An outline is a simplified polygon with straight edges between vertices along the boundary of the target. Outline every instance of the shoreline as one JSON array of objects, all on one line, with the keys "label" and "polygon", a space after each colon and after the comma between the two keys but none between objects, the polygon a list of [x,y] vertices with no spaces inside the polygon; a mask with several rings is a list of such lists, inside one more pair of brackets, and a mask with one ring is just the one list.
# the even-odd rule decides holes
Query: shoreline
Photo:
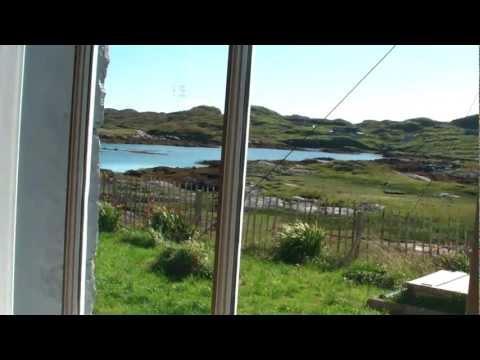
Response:
[{"label": "shoreline", "polygon": [[[143,145],[162,146],[187,147],[197,147],[202,148],[221,149],[221,145],[207,144],[181,143],[183,144],[161,143],[152,143],[130,142],[106,142],[101,139],[101,145],[107,144],[112,145]],[[370,154],[385,157],[386,153],[355,150],[324,148],[305,148],[297,147],[294,151],[317,152],[322,152],[332,154],[349,154],[353,155],[364,154]],[[283,146],[279,146],[263,144],[249,144],[249,149],[260,149],[283,150],[291,150],[293,147]],[[164,154],[142,150],[109,149],[105,149],[101,147],[100,151],[124,151],[126,152],[165,155]]]},{"label": "shoreline", "polygon": [[[428,178],[429,181],[451,181],[463,184],[469,184],[473,183],[477,176],[476,172],[470,171],[466,171],[462,169],[460,164],[453,164],[447,161],[417,158],[410,156],[391,156],[377,159],[367,160],[339,160],[328,157],[318,157],[309,159],[297,160],[288,160],[283,162],[283,166],[291,170],[299,166],[304,166],[317,162],[325,165],[339,163],[370,163],[387,166],[395,171],[420,181],[424,181]],[[103,168],[100,168],[101,173],[114,177],[132,177],[149,180],[156,179],[170,181],[177,183],[194,183],[200,186],[218,186],[220,177],[220,160],[203,160],[190,167],[181,167],[159,166],[137,169],[132,169],[122,172],[118,172]],[[277,160],[248,160],[247,166],[251,167],[264,166],[271,167],[283,161],[279,159]]]}]

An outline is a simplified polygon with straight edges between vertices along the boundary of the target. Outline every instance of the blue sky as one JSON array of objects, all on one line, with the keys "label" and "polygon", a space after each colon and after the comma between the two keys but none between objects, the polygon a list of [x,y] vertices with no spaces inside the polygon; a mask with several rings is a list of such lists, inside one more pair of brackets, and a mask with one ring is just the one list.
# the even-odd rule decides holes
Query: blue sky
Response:
[{"label": "blue sky", "polygon": [[[396,48],[389,56],[332,115],[330,119],[341,118],[354,122],[370,119],[381,120],[385,119],[398,120],[421,116],[443,121],[447,121],[478,112],[479,57],[478,46],[435,46],[421,45],[411,46],[403,45]],[[124,45],[110,47],[110,62],[106,82],[105,106],[119,109],[132,108],[141,111],[159,111],[168,112],[187,109],[199,105],[213,105],[223,110],[224,102],[228,47],[219,45],[165,46]],[[353,46],[255,46],[252,68],[251,95],[251,104],[265,106],[284,115],[297,114],[313,117],[323,117],[383,54],[389,49],[390,45],[380,46],[357,45]]]}]

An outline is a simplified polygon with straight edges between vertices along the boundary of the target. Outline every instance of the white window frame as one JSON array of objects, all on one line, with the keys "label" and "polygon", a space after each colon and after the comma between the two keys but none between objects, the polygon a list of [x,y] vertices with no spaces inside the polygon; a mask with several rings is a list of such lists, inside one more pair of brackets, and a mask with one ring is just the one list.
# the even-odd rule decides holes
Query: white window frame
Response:
[{"label": "white window frame", "polygon": [[[218,214],[217,240],[215,250],[215,265],[214,288],[212,296],[212,314],[236,315],[237,304],[245,186],[250,113],[249,98],[252,49],[252,45],[230,45],[229,50],[226,99],[222,153],[222,165],[223,173]],[[70,136],[69,177],[67,196],[64,277],[63,314],[83,314],[85,307],[85,256],[88,216],[88,203],[93,125],[96,73],[96,55],[99,46],[76,46],[76,54],[72,103],[72,130]]]},{"label": "white window frame", "polygon": [[91,150],[92,146],[94,98],[95,94],[96,64],[94,60],[98,51],[98,46],[86,45],[75,45],[75,52],[74,73],[72,95],[72,110],[70,130],[66,217],[64,267],[62,313],[66,315],[74,315],[83,314],[85,309],[86,247],[88,220],[88,202],[90,186]]},{"label": "white window frame", "polygon": [[222,155],[222,185],[220,189],[220,202],[218,210],[218,217],[217,236],[215,250],[215,271],[212,301],[212,313],[218,315],[235,315],[237,311],[238,288],[240,264],[245,185],[246,176],[250,113],[249,98],[252,51],[252,45],[231,45],[229,49],[226,100],[224,119]]},{"label": "white window frame", "polygon": [[[76,45],[75,50],[75,60],[72,70],[74,75],[73,79],[70,124],[70,137],[68,155],[68,176],[66,180],[67,198],[65,212],[65,241],[63,267],[62,314],[83,314],[85,310],[85,297],[86,239],[88,223],[88,202],[94,115],[93,105],[96,94],[96,64],[98,45]],[[213,313],[218,314],[232,314],[236,312],[241,231],[248,137],[249,111],[248,99],[252,46],[244,45],[231,45],[229,51],[229,61],[224,133],[225,137],[222,156],[225,161],[223,188],[219,218],[220,225],[216,261],[215,291],[213,295]],[[19,150],[19,124],[21,119],[23,74],[25,46],[14,47],[18,51],[15,71],[4,65],[0,68],[2,79],[8,74],[10,81],[2,81],[2,87],[10,97],[2,97],[0,104],[8,104],[1,107],[3,120],[8,121],[8,131],[2,133],[8,146],[10,157],[2,158],[2,164],[7,166],[10,176],[1,177],[3,182],[9,181],[2,188],[9,201],[3,202],[1,210],[6,214],[0,228],[6,235],[1,243],[0,255],[2,270],[0,274],[1,294],[0,300],[1,312],[12,314],[14,307],[14,273],[16,218],[16,193]]]},{"label": "white window frame", "polygon": [[16,210],[19,143],[23,76],[25,45],[1,45],[0,50],[0,143],[2,147],[0,154],[0,168],[2,173],[0,177],[0,284],[0,314],[6,315],[13,314],[14,258],[15,242]]},{"label": "white window frame", "polygon": [[[230,45],[229,50],[222,153],[222,181],[215,252],[215,265],[214,288],[212,296],[212,314],[232,315],[236,314],[237,306],[242,230],[250,113],[249,101],[252,45]],[[76,46],[75,72],[72,108],[72,127],[70,147],[69,182],[68,188],[66,238],[65,247],[63,314],[83,314],[85,306],[85,255],[88,215],[88,203],[93,125],[93,108],[95,93],[96,68],[95,63],[97,47]]]}]

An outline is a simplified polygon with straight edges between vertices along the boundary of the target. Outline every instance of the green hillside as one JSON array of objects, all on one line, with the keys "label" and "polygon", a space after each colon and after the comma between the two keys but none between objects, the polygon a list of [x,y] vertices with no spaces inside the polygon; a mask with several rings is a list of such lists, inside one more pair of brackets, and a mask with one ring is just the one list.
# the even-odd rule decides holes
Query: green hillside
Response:
[{"label": "green hillside", "polygon": [[[316,119],[298,115],[285,116],[261,106],[251,106],[250,146],[285,148],[289,147],[314,148],[330,151],[355,152],[362,151],[378,152],[399,155],[418,155],[424,157],[437,157],[473,160],[478,159],[478,114],[446,122],[440,122],[426,118],[408,119],[400,122],[387,120],[380,121],[366,120],[358,124],[352,124],[346,120],[338,119],[334,120]],[[189,110],[169,113],[140,112],[130,109],[123,110],[105,109],[105,122],[99,133],[103,142],[164,144],[202,146],[217,146],[221,145],[223,115],[219,109],[208,106],[198,106]]]}]

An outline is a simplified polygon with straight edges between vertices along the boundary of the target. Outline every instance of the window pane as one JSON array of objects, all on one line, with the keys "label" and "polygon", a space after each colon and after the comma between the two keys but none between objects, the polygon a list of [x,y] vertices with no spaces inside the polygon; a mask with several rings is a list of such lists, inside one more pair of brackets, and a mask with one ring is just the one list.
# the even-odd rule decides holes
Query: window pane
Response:
[{"label": "window pane", "polygon": [[210,314],[212,290],[213,252],[220,176],[218,163],[220,159],[228,50],[227,46],[111,46],[106,89],[105,122],[98,132],[101,139],[101,166],[102,172],[101,195],[100,236],[96,265],[96,282],[97,292],[95,313],[134,314]]},{"label": "window pane", "polygon": [[[458,295],[441,288],[433,294],[422,286],[408,285],[410,290],[394,293],[410,281],[442,270],[468,272],[468,260],[464,249],[473,233],[478,170],[477,157],[478,107],[478,49],[474,46],[399,46],[387,54],[392,46],[255,46],[252,72],[250,142],[239,297],[239,314],[303,313],[310,314],[384,314],[379,305],[401,304],[405,312],[414,312],[423,307],[433,311],[463,313],[468,274],[443,272],[419,282],[427,282],[433,287],[448,282]],[[372,73],[335,109],[336,105],[371,68]],[[392,297],[386,300],[378,299],[383,295]],[[384,56],[384,60],[374,66]]]}]

